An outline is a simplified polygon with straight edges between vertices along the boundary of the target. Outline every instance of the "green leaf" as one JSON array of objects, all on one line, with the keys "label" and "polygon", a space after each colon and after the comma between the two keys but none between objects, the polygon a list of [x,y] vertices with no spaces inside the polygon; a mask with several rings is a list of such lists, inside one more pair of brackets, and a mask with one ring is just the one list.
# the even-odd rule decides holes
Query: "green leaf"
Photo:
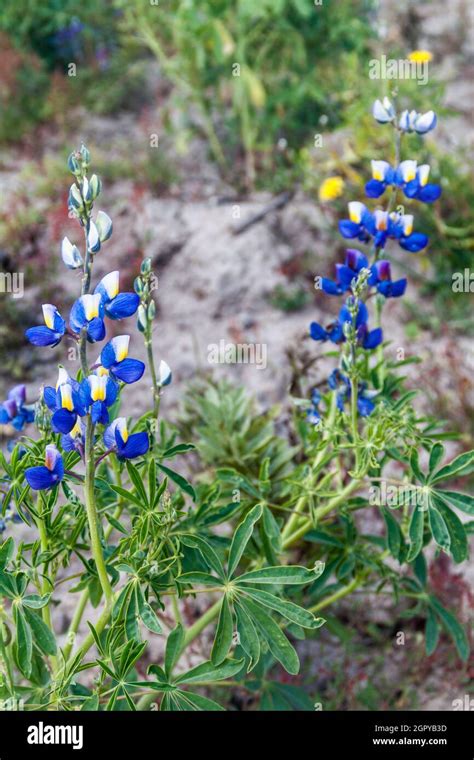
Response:
[{"label": "green leaf", "polygon": [[278,556],[282,550],[282,540],[279,526],[271,510],[267,506],[263,506],[263,518],[260,524],[260,535],[265,555],[269,564],[273,565],[278,563]]},{"label": "green leaf", "polygon": [[176,691],[173,695],[178,702],[180,709],[184,710],[205,711],[223,711],[225,708],[214,701],[204,696],[189,692],[181,691]]},{"label": "green leaf", "polygon": [[468,660],[470,650],[468,640],[464,629],[453,614],[448,610],[444,608],[436,597],[430,595],[429,600],[432,607],[441,620],[442,624],[450,635],[457,649],[460,658],[464,661]]},{"label": "green leaf", "polygon": [[182,650],[184,639],[184,631],[182,626],[178,623],[174,630],[169,634],[166,646],[165,657],[165,673],[167,678],[170,678],[172,672]]},{"label": "green leaf", "polygon": [[236,583],[241,584],[245,584],[249,583],[254,584],[274,584],[297,585],[304,585],[314,582],[320,573],[301,566],[277,566],[275,567],[269,567],[258,570],[254,570],[243,574],[236,579]]},{"label": "green leaf", "polygon": [[458,509],[470,515],[474,515],[474,496],[473,496],[459,492],[455,492],[442,490],[438,490],[434,492],[437,496]]},{"label": "green leaf", "polygon": [[409,535],[410,543],[407,557],[407,561],[410,562],[414,560],[421,551],[423,543],[424,512],[416,506],[412,514],[409,527]]},{"label": "green leaf", "polygon": [[142,502],[142,507],[148,506],[148,498],[142,478],[141,474],[135,466],[129,461],[127,461],[126,465],[129,477],[136,491],[139,498]]},{"label": "green leaf", "polygon": [[22,600],[22,604],[27,607],[34,609],[39,609],[47,605],[49,601],[51,594],[47,594],[42,596],[35,594],[31,594],[23,597]]},{"label": "green leaf", "polygon": [[284,617],[294,623],[304,628],[315,629],[321,626],[325,622],[323,618],[317,618],[310,612],[288,600],[284,600],[266,591],[251,588],[247,588],[245,594],[256,601],[273,610],[278,612]]},{"label": "green leaf", "polygon": [[297,653],[292,645],[272,618],[263,611],[260,606],[246,599],[243,605],[258,627],[268,644],[269,648],[273,655],[290,674],[298,674],[300,665]]},{"label": "green leaf", "polygon": [[32,664],[32,655],[33,647],[31,630],[27,622],[25,615],[20,607],[14,606],[14,619],[16,627],[15,655],[18,666],[22,673],[28,678],[31,672]]},{"label": "green leaf", "polygon": [[430,453],[429,464],[429,474],[431,475],[437,468],[444,457],[445,449],[443,445],[439,441],[432,446]]},{"label": "green leaf", "polygon": [[225,572],[222,564],[218,556],[211,545],[203,538],[201,536],[192,534],[180,534],[180,541],[186,546],[197,549],[202,555],[209,567],[215,571],[220,578],[224,578]]},{"label": "green leaf", "polygon": [[49,655],[55,655],[57,650],[55,637],[53,633],[39,615],[27,609],[24,611],[32,633],[34,642],[43,653]]},{"label": "green leaf", "polygon": [[436,649],[438,644],[440,631],[437,620],[431,609],[428,612],[425,628],[425,648],[427,656],[430,656]]},{"label": "green leaf", "polygon": [[257,503],[247,514],[238,526],[233,537],[229,553],[228,566],[228,577],[232,576],[252,535],[255,523],[259,520],[262,514],[262,505]]},{"label": "green leaf", "polygon": [[382,507],[382,513],[386,526],[387,532],[386,545],[392,556],[398,560],[400,556],[400,552],[403,541],[403,536],[398,522],[390,510],[385,507]]},{"label": "green leaf", "polygon": [[183,454],[196,448],[195,444],[178,444],[173,446],[165,451],[161,456],[162,459],[172,458],[180,454]]},{"label": "green leaf", "polygon": [[138,613],[144,625],[151,631],[158,634],[162,633],[162,628],[156,614],[146,600],[140,586],[137,585],[136,590],[138,606]]},{"label": "green leaf", "polygon": [[192,584],[196,583],[207,586],[218,586],[222,585],[222,581],[218,578],[207,573],[199,571],[190,571],[192,572],[185,573],[181,575],[175,579],[177,583],[184,584]]},{"label": "green leaf", "polygon": [[161,464],[157,463],[158,467],[183,491],[187,494],[195,501],[196,495],[194,489],[187,479],[182,476],[178,473],[167,467]]},{"label": "green leaf", "polygon": [[413,473],[418,481],[423,484],[426,482],[426,478],[420,468],[419,463],[419,457],[418,452],[415,448],[411,453],[410,460],[410,466]]},{"label": "green leaf", "polygon": [[9,537],[2,545],[0,548],[0,570],[2,570],[7,566],[11,559],[13,555],[14,549],[14,541],[12,537]]},{"label": "green leaf", "polygon": [[233,630],[233,626],[232,615],[227,597],[225,594],[222,599],[218,622],[213,645],[211,652],[211,660],[214,665],[219,665],[225,658],[232,644]]},{"label": "green leaf", "polygon": [[461,521],[453,511],[439,498],[435,492],[432,492],[431,496],[434,503],[443,518],[450,536],[450,552],[454,561],[457,563],[463,562],[468,557],[469,549],[466,531]]},{"label": "green leaf", "polygon": [[110,484],[110,488],[122,498],[127,502],[133,502],[134,504],[142,509],[145,505],[138,495],[119,486],[113,485],[115,484]]},{"label": "green leaf", "polygon": [[446,552],[449,552],[450,546],[450,535],[443,517],[433,504],[431,504],[428,512],[430,528],[434,539],[437,545]]},{"label": "green leaf", "polygon": [[237,660],[233,660],[229,659],[224,661],[221,665],[216,666],[210,661],[204,662],[185,673],[177,677],[174,682],[176,684],[189,684],[202,681],[210,682],[223,680],[231,678],[239,672],[242,668],[244,661],[243,659]]},{"label": "green leaf", "polygon": [[430,478],[430,482],[435,483],[455,476],[459,476],[470,473],[474,467],[474,449],[458,456],[453,460],[438,471],[435,476]]},{"label": "green leaf", "polygon": [[247,672],[251,671],[259,661],[261,649],[257,631],[251,617],[248,614],[244,607],[237,601],[234,604],[237,620],[237,630],[239,637],[239,644],[247,655],[250,661],[248,665]]}]

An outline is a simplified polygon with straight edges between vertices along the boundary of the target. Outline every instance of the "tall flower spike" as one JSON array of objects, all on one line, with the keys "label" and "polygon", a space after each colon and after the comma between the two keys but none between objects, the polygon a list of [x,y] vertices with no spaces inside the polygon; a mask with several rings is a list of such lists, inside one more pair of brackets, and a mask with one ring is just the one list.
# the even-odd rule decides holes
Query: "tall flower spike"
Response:
[{"label": "tall flower spike", "polygon": [[66,330],[66,326],[65,322],[54,305],[50,304],[43,304],[42,309],[45,326],[38,326],[30,328],[25,331],[25,336],[33,345],[42,346],[56,346],[61,340]]}]

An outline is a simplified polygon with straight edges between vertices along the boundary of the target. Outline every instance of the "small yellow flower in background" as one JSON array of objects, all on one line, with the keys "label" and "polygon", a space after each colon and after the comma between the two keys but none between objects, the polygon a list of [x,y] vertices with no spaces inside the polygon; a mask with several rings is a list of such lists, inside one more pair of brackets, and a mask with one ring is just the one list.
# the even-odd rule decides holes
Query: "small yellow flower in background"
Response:
[{"label": "small yellow flower in background", "polygon": [[325,179],[319,189],[319,198],[322,202],[334,200],[343,194],[344,185],[344,181],[341,177],[333,176]]},{"label": "small yellow flower in background", "polygon": [[408,59],[413,62],[422,64],[430,62],[433,58],[432,53],[426,50],[415,50],[408,55]]}]

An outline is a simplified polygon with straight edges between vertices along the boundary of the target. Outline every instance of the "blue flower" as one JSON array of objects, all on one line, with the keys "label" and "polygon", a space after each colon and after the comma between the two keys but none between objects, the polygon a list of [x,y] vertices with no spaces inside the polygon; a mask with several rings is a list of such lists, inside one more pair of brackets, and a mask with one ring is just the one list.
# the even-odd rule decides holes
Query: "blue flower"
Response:
[{"label": "blue flower", "polygon": [[321,399],[321,394],[316,390],[318,389],[313,389],[311,396],[311,405],[308,410],[306,415],[307,421],[311,424],[315,426],[319,424],[322,419],[319,410],[319,406]]},{"label": "blue flower", "polygon": [[106,333],[103,317],[104,310],[100,293],[94,294],[85,294],[75,301],[71,310],[70,317],[70,326],[73,332],[79,334],[84,326],[87,330],[87,338],[89,342],[102,341]]},{"label": "blue flower", "polygon": [[[329,377],[328,382],[330,388],[337,391],[337,405],[340,410],[344,412],[344,404],[351,399],[351,384],[349,378],[342,373],[339,369],[335,369]],[[369,416],[375,408],[375,404],[372,399],[377,393],[368,391],[366,383],[360,383],[358,387],[357,405],[360,416]]]},{"label": "blue flower", "polygon": [[34,407],[25,404],[26,398],[26,390],[25,385],[21,384],[11,389],[8,394],[7,398],[0,406],[0,424],[4,425],[11,424],[13,428],[19,431],[22,430],[25,425],[34,421]]},{"label": "blue flower", "polygon": [[147,432],[141,432],[129,435],[127,427],[127,423],[125,417],[119,417],[112,422],[106,429],[103,437],[106,447],[116,452],[119,459],[131,459],[143,455],[148,451],[149,445],[149,440]]},{"label": "blue flower", "polygon": [[108,408],[113,405],[117,398],[119,389],[117,384],[101,366],[93,373],[83,380],[80,386],[80,393],[81,401],[85,409],[90,410],[91,417],[94,424],[98,423],[105,424],[109,422]]},{"label": "blue flower", "polygon": [[386,161],[372,161],[371,163],[373,177],[365,186],[366,196],[373,198],[379,198],[388,186],[392,185],[400,187],[408,198],[417,200],[427,203],[433,202],[439,198],[442,192],[440,185],[427,184],[430,170],[429,165],[425,164],[418,166],[415,160],[402,161],[395,171]]},{"label": "blue flower", "polygon": [[395,118],[395,110],[390,100],[385,96],[382,102],[377,99],[374,103],[372,111],[374,118],[380,123],[387,123],[392,122]]},{"label": "blue flower", "polygon": [[53,444],[48,444],[45,450],[45,465],[41,466],[30,467],[25,470],[25,477],[28,483],[33,490],[45,490],[55,486],[64,478],[64,465],[62,457],[58,450]]},{"label": "blue flower", "polygon": [[428,238],[425,234],[413,232],[413,215],[401,215],[394,212],[389,214],[387,211],[377,210],[372,214],[363,203],[355,201],[348,204],[350,218],[339,222],[339,229],[344,238],[357,238],[363,242],[368,242],[373,236],[375,248],[383,248],[389,238],[396,239],[401,247],[411,252],[416,252],[424,248],[428,242]]},{"label": "blue flower", "polygon": [[135,293],[130,292],[124,293],[119,293],[119,272],[115,271],[106,275],[98,284],[95,289],[95,294],[99,293],[101,297],[101,302],[104,308],[106,316],[114,320],[120,319],[132,316],[137,310],[139,303],[139,296]]},{"label": "blue flower", "polygon": [[138,360],[128,358],[128,349],[130,338],[128,334],[115,337],[104,346],[100,355],[100,363],[117,379],[127,383],[132,383],[137,381],[142,377],[145,367],[144,363]]},{"label": "blue flower", "polygon": [[[325,328],[313,321],[310,326],[310,337],[317,341],[324,341],[329,340],[335,343],[341,343],[346,341],[344,324],[353,324],[353,319],[348,306],[349,300],[341,309],[337,320]],[[383,341],[383,336],[381,328],[377,328],[371,331],[368,330],[368,311],[366,306],[363,302],[359,302],[355,323],[358,344],[367,350],[371,350],[377,347]]]},{"label": "blue flower", "polygon": [[85,426],[83,422],[79,420],[77,420],[74,426],[68,434],[63,434],[61,437],[61,444],[62,448],[65,452],[78,451],[82,456],[84,455],[85,433]]},{"label": "blue flower", "polygon": [[407,279],[403,278],[392,282],[391,275],[391,269],[390,262],[386,260],[378,260],[371,268],[371,275],[369,278],[369,284],[376,286],[378,292],[387,298],[392,297],[401,297],[405,292],[407,284]]},{"label": "blue flower", "polygon": [[43,304],[42,309],[45,326],[39,326],[30,328],[25,331],[25,336],[33,345],[42,346],[56,346],[61,340],[66,330],[66,326],[65,322],[54,305],[50,304]]},{"label": "blue flower", "polygon": [[418,113],[414,110],[410,111],[406,110],[402,112],[399,122],[399,128],[405,132],[416,132],[419,134],[424,134],[434,129],[437,123],[437,118],[435,113],[431,110],[423,114]]},{"label": "blue flower", "polygon": [[86,412],[80,393],[80,386],[78,382],[69,377],[65,369],[60,366],[56,389],[50,386],[46,386],[43,391],[43,398],[49,410],[53,412],[51,423],[53,431],[56,433],[69,434],[76,424],[78,416],[84,416]]}]

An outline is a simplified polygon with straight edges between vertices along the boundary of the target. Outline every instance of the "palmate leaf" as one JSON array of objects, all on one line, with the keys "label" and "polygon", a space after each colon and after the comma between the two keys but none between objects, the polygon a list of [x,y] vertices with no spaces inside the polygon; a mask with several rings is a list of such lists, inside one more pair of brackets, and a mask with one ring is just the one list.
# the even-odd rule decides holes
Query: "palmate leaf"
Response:
[{"label": "palmate leaf", "polygon": [[429,609],[425,627],[425,647],[426,653],[429,657],[436,650],[439,639],[440,629],[436,617],[433,612]]},{"label": "palmate leaf", "polygon": [[178,659],[181,652],[184,640],[184,631],[182,625],[178,624],[168,636],[165,653],[165,666],[164,670],[167,678],[170,679],[172,671]]},{"label": "palmate leaf", "polygon": [[168,711],[223,711],[225,708],[214,701],[201,695],[176,689],[165,695],[159,710]]},{"label": "palmate leaf", "polygon": [[399,523],[390,510],[385,507],[382,507],[382,513],[385,523],[387,532],[386,545],[391,554],[395,559],[399,560],[400,556],[400,552],[403,544],[404,543],[403,536]]},{"label": "palmate leaf", "polygon": [[211,545],[201,536],[194,534],[180,534],[180,541],[186,546],[197,549],[201,554],[208,566],[217,573],[217,574],[222,580],[225,576],[224,569],[220,559]]}]

